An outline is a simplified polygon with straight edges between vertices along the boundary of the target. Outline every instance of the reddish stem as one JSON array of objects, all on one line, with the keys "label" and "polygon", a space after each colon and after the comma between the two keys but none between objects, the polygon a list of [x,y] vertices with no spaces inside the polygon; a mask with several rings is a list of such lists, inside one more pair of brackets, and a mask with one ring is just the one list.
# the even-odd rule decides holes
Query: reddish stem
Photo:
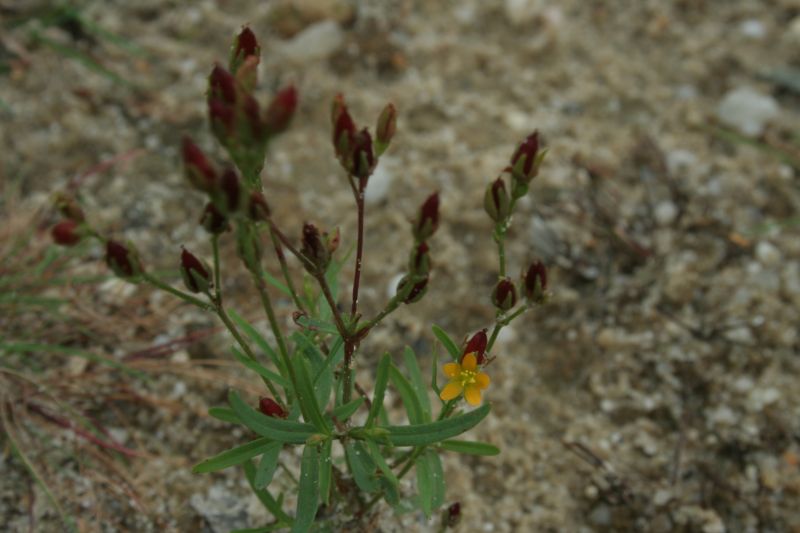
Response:
[{"label": "reddish stem", "polygon": [[356,199],[358,213],[357,232],[357,244],[355,268],[352,297],[351,316],[351,320],[355,319],[358,307],[358,299],[361,273],[362,267],[363,245],[364,221],[364,194],[366,183],[366,179],[360,179]]}]

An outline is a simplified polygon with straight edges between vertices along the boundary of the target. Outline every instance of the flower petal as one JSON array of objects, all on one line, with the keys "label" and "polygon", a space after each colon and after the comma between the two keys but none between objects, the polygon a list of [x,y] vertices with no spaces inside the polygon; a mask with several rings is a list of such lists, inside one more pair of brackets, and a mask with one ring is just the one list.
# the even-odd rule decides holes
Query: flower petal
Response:
[{"label": "flower petal", "polygon": [[456,398],[461,394],[462,390],[462,385],[457,381],[451,381],[443,388],[440,394],[440,398],[444,401],[449,401]]},{"label": "flower petal", "polygon": [[475,384],[471,384],[466,386],[464,392],[466,401],[473,406],[477,406],[481,404],[481,391]]},{"label": "flower petal", "polygon": [[462,360],[461,366],[463,370],[470,371],[475,371],[477,367],[477,361],[476,354],[473,352],[465,355]]},{"label": "flower petal", "polygon": [[454,378],[460,374],[461,367],[458,363],[452,362],[444,365],[443,367],[443,371],[446,376],[450,378]]},{"label": "flower petal", "polygon": [[489,376],[486,373],[478,372],[475,378],[475,385],[480,389],[485,389],[489,386],[490,382]]}]

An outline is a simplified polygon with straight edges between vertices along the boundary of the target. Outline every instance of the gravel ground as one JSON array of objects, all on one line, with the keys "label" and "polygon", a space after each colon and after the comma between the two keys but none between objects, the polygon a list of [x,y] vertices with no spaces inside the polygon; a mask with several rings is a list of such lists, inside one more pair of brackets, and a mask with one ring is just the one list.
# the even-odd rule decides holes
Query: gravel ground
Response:
[{"label": "gravel ground", "polygon": [[[504,450],[495,458],[446,457],[448,501],[462,501],[462,531],[800,531],[800,338],[800,230],[798,225],[800,4],[795,0],[682,0],[385,2],[305,1],[81,2],[85,26],[47,24],[48,1],[0,2],[5,27],[0,38],[0,144],[3,148],[0,178],[21,194],[20,207],[31,212],[48,203],[52,193],[101,162],[117,158],[115,165],[79,178],[81,200],[98,228],[136,243],[149,265],[172,268],[181,243],[204,254],[210,251],[196,222],[203,202],[185,185],[178,157],[181,134],[190,133],[221,162],[222,154],[205,129],[205,79],[214,61],[224,61],[231,36],[246,22],[262,40],[261,100],[290,80],[302,97],[293,128],[273,145],[264,176],[271,204],[287,233],[298,235],[303,219],[342,229],[344,249],[351,245],[355,218],[348,189],[330,148],[328,116],[332,95],[344,93],[357,122],[371,125],[387,100],[399,109],[398,133],[370,185],[363,306],[368,314],[381,309],[391,280],[402,270],[409,241],[408,220],[431,189],[441,191],[444,222],[431,247],[435,265],[431,289],[422,304],[403,309],[364,346],[360,371],[367,382],[380,352],[410,344],[425,354],[432,352],[431,321],[460,337],[491,323],[488,295],[498,270],[488,221],[482,207],[483,189],[507,163],[516,142],[538,127],[550,154],[514,221],[509,252],[511,273],[538,256],[551,268],[552,302],[515,323],[499,341],[487,398],[493,405],[492,415],[470,434]],[[226,386],[246,378],[231,369],[222,384],[174,373],[125,384],[153,401],[148,409],[123,408],[128,423],[103,415],[126,446],[141,446],[149,455],[126,464],[137,498],[95,489],[76,463],[48,450],[56,486],[74,497],[66,503],[85,531],[211,531],[259,525],[264,518],[235,471],[203,477],[190,474],[192,463],[244,437],[202,416],[207,406],[221,403]],[[110,280],[95,291],[93,308],[99,315],[136,304],[139,319],[119,322],[112,344],[84,345],[116,357],[214,325],[212,321],[147,291],[133,291]],[[31,515],[40,531],[58,531],[56,516],[39,487],[25,494],[26,475],[14,457],[0,461],[0,521],[13,531],[28,531]],[[175,365],[192,358],[225,357],[226,339],[216,337],[169,355]],[[385,512],[374,530],[436,530],[419,516],[394,517]],[[235,273],[225,286],[244,313],[257,309],[247,297],[246,277]],[[63,55],[67,45],[94,63]],[[103,271],[95,262],[81,262],[82,271]],[[287,322],[293,308],[283,301],[280,309]],[[119,387],[109,374],[106,389]],[[96,28],[125,38],[118,42]]]}]

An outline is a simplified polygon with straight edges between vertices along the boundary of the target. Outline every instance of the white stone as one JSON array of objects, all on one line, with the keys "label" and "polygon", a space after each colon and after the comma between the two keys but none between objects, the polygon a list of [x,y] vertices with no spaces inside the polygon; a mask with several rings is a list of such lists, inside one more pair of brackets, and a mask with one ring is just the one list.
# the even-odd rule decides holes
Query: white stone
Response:
[{"label": "white stone", "polygon": [[669,201],[662,201],[654,208],[654,215],[657,223],[661,226],[668,226],[674,222],[678,213],[678,209],[675,204]]},{"label": "white stone", "polygon": [[763,23],[756,19],[749,19],[742,22],[739,26],[739,32],[746,37],[756,40],[763,38],[766,34],[766,30]]},{"label": "white stone", "polygon": [[746,136],[757,136],[762,133],[767,122],[777,117],[780,112],[778,104],[771,96],[763,94],[749,87],[740,87],[726,93],[717,109],[717,116],[722,123],[737,130]]},{"label": "white stone", "polygon": [[344,34],[336,22],[329,20],[311,25],[293,38],[283,46],[282,51],[287,59],[299,62],[308,62],[324,58],[340,47],[344,39]]},{"label": "white stone", "polygon": [[540,0],[505,0],[504,5],[505,14],[508,21],[515,26],[521,26],[532,22],[542,11],[544,6]]},{"label": "white stone", "polygon": [[404,273],[398,273],[390,279],[387,285],[386,290],[386,294],[388,298],[392,298],[396,294],[398,285],[404,276]]},{"label": "white stone", "polygon": [[678,149],[667,152],[666,156],[666,162],[669,173],[673,175],[680,173],[684,173],[690,170],[697,162],[697,156],[691,151],[683,149]]},{"label": "white stone", "polygon": [[763,265],[770,266],[778,264],[781,260],[782,255],[779,249],[771,243],[767,241],[760,241],[756,246],[756,257]]},{"label": "white stone", "polygon": [[392,170],[393,165],[391,159],[386,156],[383,156],[369,180],[365,193],[365,201],[367,205],[375,205],[380,203],[385,200],[390,190],[394,174]]}]

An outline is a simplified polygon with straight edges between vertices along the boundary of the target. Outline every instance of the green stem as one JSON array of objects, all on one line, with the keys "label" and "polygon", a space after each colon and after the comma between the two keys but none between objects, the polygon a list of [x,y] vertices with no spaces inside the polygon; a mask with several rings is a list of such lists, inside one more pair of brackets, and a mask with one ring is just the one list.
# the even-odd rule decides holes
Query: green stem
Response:
[{"label": "green stem", "polygon": [[487,345],[486,352],[490,352],[502,328],[511,323],[516,318],[528,309],[528,305],[523,305],[511,314],[504,317],[498,317]]},{"label": "green stem", "polygon": [[270,235],[281,269],[284,278],[286,282],[295,306],[302,312],[307,313],[299,297],[289,272],[288,267],[281,243],[278,237],[270,226]]},{"label": "green stem", "polygon": [[[221,303],[216,308],[217,315],[218,315],[239,345],[248,357],[254,361],[258,362],[258,361],[254,353],[242,336],[235,325],[230,318]],[[262,376],[262,380],[270,391],[276,401],[285,409],[287,408],[275,386],[266,378]]]},{"label": "green stem", "polygon": [[174,295],[188,303],[189,303],[207,311],[212,311],[215,309],[214,305],[203,301],[189,294],[179,290],[147,273],[143,273],[142,277],[145,281],[158,288]]}]

